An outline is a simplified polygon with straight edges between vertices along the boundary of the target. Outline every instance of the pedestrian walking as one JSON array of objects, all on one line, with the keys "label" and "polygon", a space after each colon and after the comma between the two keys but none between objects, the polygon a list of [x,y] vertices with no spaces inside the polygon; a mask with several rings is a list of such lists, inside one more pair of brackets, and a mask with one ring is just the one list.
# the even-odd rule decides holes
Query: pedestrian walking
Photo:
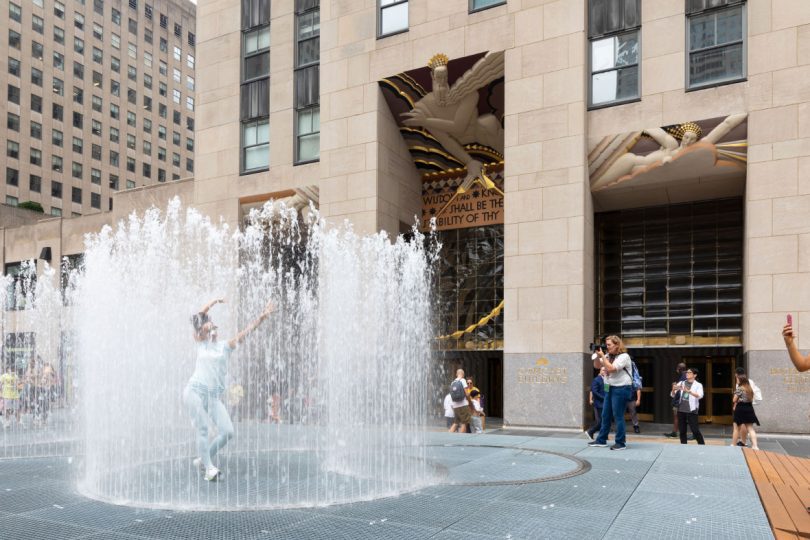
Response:
[{"label": "pedestrian walking", "polygon": [[678,412],[681,396],[680,391],[676,389],[680,382],[686,381],[686,376],[685,372],[687,368],[685,363],[682,362],[677,365],[675,372],[675,378],[672,384],[671,391],[672,400],[671,405],[673,412],[673,422],[672,431],[668,433],[665,433],[665,436],[671,438],[678,438],[679,436],[678,432],[679,428],[678,423]]},{"label": "pedestrian walking", "polygon": [[606,376],[605,368],[601,367],[597,375],[592,381],[589,393],[589,404],[593,407],[594,415],[594,423],[586,432],[590,439],[594,441],[594,434],[598,432],[601,427],[601,418],[605,394],[604,389],[604,380]]},{"label": "pedestrian walking", "polygon": [[734,432],[732,440],[732,446],[737,446],[739,432],[744,428],[751,441],[753,450],[759,450],[757,440],[754,424],[760,425],[753,406],[753,402],[755,398],[755,392],[752,384],[745,374],[737,374],[737,383],[733,399],[733,412]]},{"label": "pedestrian walking", "polygon": [[679,435],[681,444],[687,444],[687,423],[698,445],[703,445],[705,442],[699,428],[698,422],[699,400],[703,398],[704,394],[702,384],[696,380],[698,375],[698,370],[695,368],[690,368],[686,370],[686,380],[679,383],[671,394],[674,398],[675,393],[680,391],[680,399],[678,407],[678,415]]}]

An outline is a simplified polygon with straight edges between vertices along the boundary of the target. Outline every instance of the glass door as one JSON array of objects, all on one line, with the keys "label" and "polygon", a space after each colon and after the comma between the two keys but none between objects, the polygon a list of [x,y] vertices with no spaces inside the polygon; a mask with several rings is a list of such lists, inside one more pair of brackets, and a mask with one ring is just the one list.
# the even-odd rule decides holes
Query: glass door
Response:
[{"label": "glass door", "polygon": [[697,380],[702,383],[704,390],[704,397],[700,400],[699,411],[699,423],[732,424],[732,397],[734,389],[736,362],[736,357],[722,357],[702,356],[700,357],[683,357],[682,361],[690,368],[697,368],[699,372]]}]

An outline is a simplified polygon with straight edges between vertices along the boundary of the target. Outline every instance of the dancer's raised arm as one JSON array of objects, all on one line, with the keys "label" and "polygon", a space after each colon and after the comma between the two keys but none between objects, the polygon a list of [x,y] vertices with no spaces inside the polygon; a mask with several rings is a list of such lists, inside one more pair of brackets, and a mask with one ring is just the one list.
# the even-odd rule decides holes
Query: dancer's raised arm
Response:
[{"label": "dancer's raised arm", "polygon": [[220,299],[215,299],[210,302],[200,310],[200,313],[207,314],[207,313],[212,307],[218,303],[223,303],[225,302],[224,298],[218,298]]},{"label": "dancer's raised arm", "polygon": [[229,340],[228,345],[231,349],[235,349],[238,343],[244,340],[246,336],[258,327],[271,313],[275,311],[275,307],[271,300],[269,301],[264,310],[257,318],[244,329],[237,334],[233,339]]}]

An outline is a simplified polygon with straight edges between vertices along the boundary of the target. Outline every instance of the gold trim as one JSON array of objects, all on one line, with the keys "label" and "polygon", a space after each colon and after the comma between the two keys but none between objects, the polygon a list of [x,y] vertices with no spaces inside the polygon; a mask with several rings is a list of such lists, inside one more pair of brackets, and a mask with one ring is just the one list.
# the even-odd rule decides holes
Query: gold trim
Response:
[{"label": "gold trim", "polygon": [[448,153],[436,148],[427,147],[423,146],[409,146],[408,149],[411,150],[421,151],[434,154],[437,154],[449,160],[459,164],[459,165],[463,165],[460,160]]},{"label": "gold trim", "polygon": [[419,83],[409,75],[406,73],[401,73],[396,75],[407,80],[414,88],[421,92],[422,96],[426,95],[427,91],[422,87],[420,83]]},{"label": "gold trim", "polygon": [[469,333],[478,328],[488,323],[500,314],[504,306],[504,300],[500,300],[502,301],[487,315],[479,320],[477,324],[470,325],[465,329],[457,331],[447,335],[437,337],[438,340],[453,339],[458,339],[465,334]]},{"label": "gold trim", "polygon": [[409,103],[411,110],[414,106],[414,102],[410,96],[398,87],[398,86],[388,79],[381,79],[380,82],[388,85],[391,87]]}]

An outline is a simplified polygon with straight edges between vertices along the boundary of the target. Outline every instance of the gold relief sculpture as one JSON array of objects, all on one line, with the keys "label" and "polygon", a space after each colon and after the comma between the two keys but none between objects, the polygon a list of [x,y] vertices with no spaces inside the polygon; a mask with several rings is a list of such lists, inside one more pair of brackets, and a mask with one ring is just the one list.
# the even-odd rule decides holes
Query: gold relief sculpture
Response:
[{"label": "gold relief sculpture", "polygon": [[[696,122],[687,122],[668,129],[660,128],[648,129],[629,138],[629,144],[610,153],[603,162],[595,164],[592,158],[591,190],[597,192],[627,182],[654,170],[659,177],[667,173],[672,173],[668,169],[676,166],[677,161],[687,156],[695,158],[698,153],[707,153],[712,167],[738,164],[745,161],[744,154],[736,150],[747,145],[745,141],[737,141],[723,145],[717,143],[736,127],[746,120],[747,114],[741,113],[728,116],[704,137],[701,128]],[[644,155],[635,154],[629,151],[641,137],[649,137],[659,145],[659,149]],[[695,172],[686,170],[682,173],[686,177]],[[617,138],[613,140],[628,141],[628,138]],[[609,142],[602,144],[609,148]]]}]

